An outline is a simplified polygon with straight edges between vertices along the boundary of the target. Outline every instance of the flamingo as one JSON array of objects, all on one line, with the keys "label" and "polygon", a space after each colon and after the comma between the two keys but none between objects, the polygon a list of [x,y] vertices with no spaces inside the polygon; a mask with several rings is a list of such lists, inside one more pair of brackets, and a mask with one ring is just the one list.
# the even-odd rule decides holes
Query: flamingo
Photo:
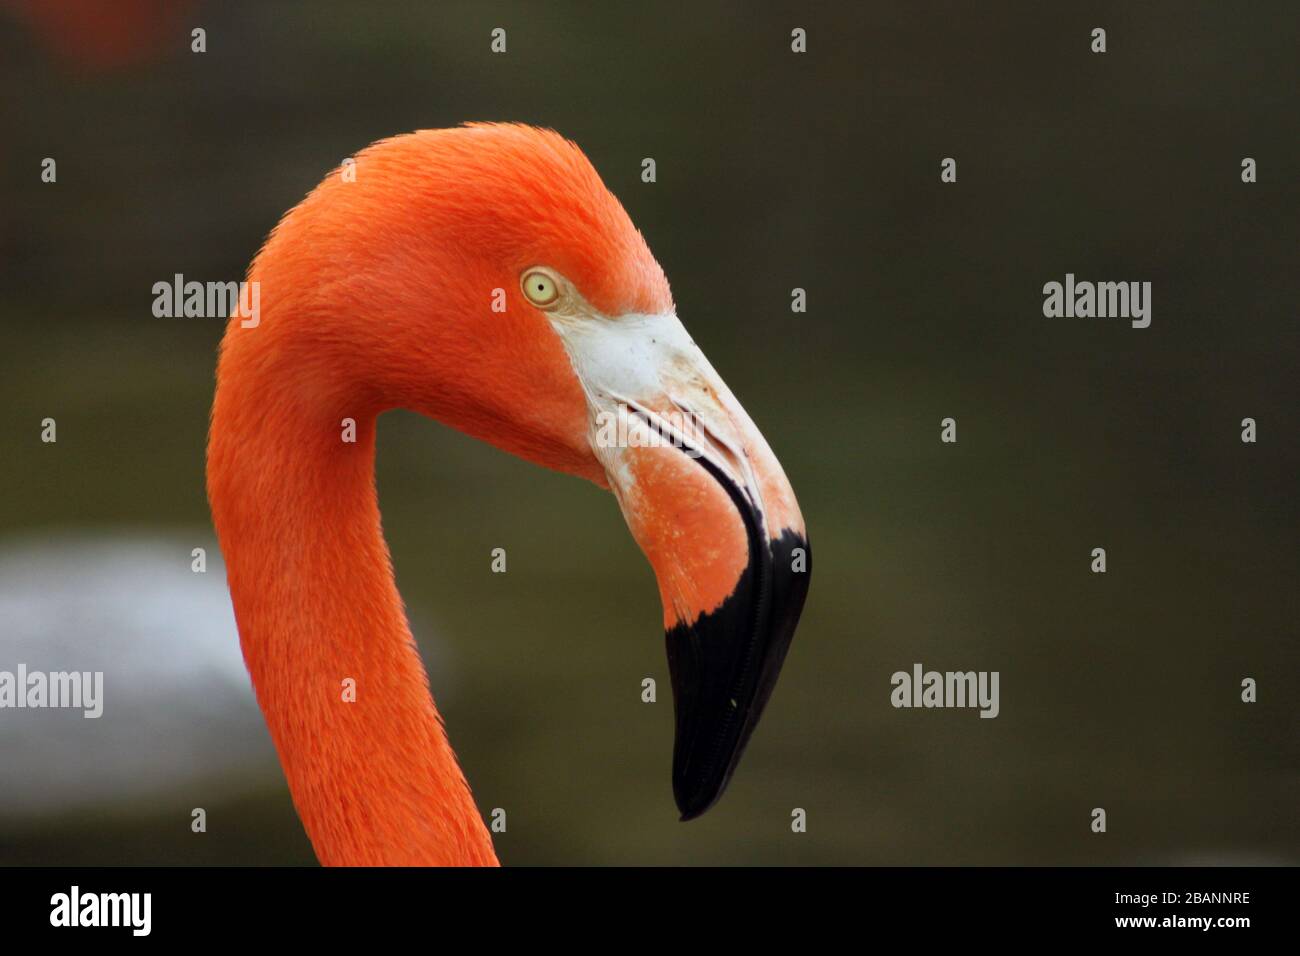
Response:
[{"label": "flamingo", "polygon": [[[382,531],[374,477],[376,417],[393,407],[413,410],[525,459],[612,489],[630,531],[655,572],[662,604],[675,717],[672,786],[682,821],[700,816],[720,797],[773,690],[806,596],[811,565],[806,529],[790,484],[764,438],[681,324],[664,274],[641,235],[578,146],[554,132],[517,124],[471,124],[384,139],[357,154],[349,175],[333,173],[281,219],[252,263],[247,279],[260,285],[260,319],[254,323],[232,313],[221,345],[208,445],[207,490],[247,667],[299,816],[323,865],[498,865],[492,841],[447,738],[406,621]],[[607,429],[612,416],[626,416],[627,430]]]}]

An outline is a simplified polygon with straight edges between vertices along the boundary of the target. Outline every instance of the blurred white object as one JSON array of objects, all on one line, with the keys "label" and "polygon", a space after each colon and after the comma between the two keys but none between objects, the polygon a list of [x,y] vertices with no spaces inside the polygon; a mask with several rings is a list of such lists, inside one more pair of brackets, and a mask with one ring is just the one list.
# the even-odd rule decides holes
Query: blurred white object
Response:
[{"label": "blurred white object", "polygon": [[[192,536],[125,534],[0,540],[0,671],[60,671],[103,672],[103,715],[88,720],[81,709],[0,708],[0,817],[44,816],[79,808],[109,809],[113,804],[137,802],[198,782],[218,784],[224,793],[279,780],[280,771],[242,659],[223,566],[214,540],[199,531]],[[206,573],[193,572],[191,552],[196,546],[206,549]]]}]

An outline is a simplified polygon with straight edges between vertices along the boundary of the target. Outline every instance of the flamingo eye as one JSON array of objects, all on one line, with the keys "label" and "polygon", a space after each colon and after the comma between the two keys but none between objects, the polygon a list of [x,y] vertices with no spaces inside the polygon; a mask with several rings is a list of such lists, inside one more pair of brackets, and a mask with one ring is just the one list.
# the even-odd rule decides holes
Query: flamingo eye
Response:
[{"label": "flamingo eye", "polygon": [[558,284],[552,276],[540,270],[530,270],[521,277],[521,287],[527,299],[536,306],[543,308],[554,305],[559,298],[560,292]]}]

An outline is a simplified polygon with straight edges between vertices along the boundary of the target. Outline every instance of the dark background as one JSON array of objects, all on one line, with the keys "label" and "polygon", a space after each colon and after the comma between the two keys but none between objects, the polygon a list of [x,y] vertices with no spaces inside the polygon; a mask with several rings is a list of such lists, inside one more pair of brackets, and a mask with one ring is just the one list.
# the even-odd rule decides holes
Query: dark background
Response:
[{"label": "dark background", "polygon": [[[13,1],[0,5],[0,410],[0,540],[83,530],[110,535],[146,528],[206,539],[203,454],[220,320],[153,318],[154,281],[238,279],[274,222],[344,158],[387,134],[476,120],[515,120],[553,127],[578,142],[642,230],[670,279],[682,319],[774,446],[799,496],[817,555],[810,600],[777,693],[724,801],[700,821],[678,824],[669,789],[671,710],[654,580],[609,496],[403,412],[382,419],[378,467],[384,519],[403,595],[427,627],[432,686],[481,809],[507,808],[510,828],[495,839],[503,863],[1015,863],[1296,862],[1300,857],[1296,602],[1297,7],[1293,4],[815,4],[267,3],[123,4],[127,52],[61,41]],[[314,860],[275,768],[232,795],[218,777],[96,812],[0,819],[0,862],[302,863]],[[936,670],[1000,670],[1002,715],[892,709],[889,676],[919,661]],[[1070,272],[1082,279],[1153,282],[1153,323],[1043,317],[1041,286]],[[209,833],[189,833],[189,807],[209,807]],[[489,551],[507,547],[509,574],[489,573]],[[58,446],[38,441],[44,416],[59,420]],[[658,704],[639,702],[642,677],[660,680]],[[939,443],[940,419],[957,419],[959,443]],[[1089,573],[1092,548],[1107,548],[1108,574]],[[1107,808],[1108,833],[1089,832],[1091,808]],[[58,184],[39,181],[44,156],[58,158]],[[939,182],[940,160],[958,159],[958,183]],[[789,52],[794,26],[808,30],[808,54]],[[495,26],[508,29],[508,54],[488,50]],[[207,53],[190,53],[191,27],[207,29]],[[1108,53],[1089,52],[1094,26],[1107,28]],[[1239,441],[1245,416],[1259,421],[1258,444]],[[1245,676],[1259,681],[1259,703],[1239,701]],[[808,833],[790,832],[791,808],[807,809]],[[808,313],[790,313],[794,286],[808,290]],[[1258,160],[1258,183],[1240,182],[1244,156]],[[639,181],[644,156],[657,159],[658,182]]]}]

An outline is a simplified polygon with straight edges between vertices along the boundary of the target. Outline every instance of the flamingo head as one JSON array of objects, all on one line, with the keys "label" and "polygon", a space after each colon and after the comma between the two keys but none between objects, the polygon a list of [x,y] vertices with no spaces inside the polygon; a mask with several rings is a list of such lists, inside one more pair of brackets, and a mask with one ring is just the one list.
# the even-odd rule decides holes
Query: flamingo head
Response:
[{"label": "flamingo head", "polygon": [[281,221],[249,276],[261,282],[264,321],[247,335],[281,336],[294,357],[298,385],[336,411],[408,407],[540,464],[582,476],[610,489],[658,579],[675,704],[674,793],[683,820],[699,816],[721,796],[773,689],[804,603],[812,567],[806,529],[791,487],[765,439],[679,321],[666,278],[636,228],[578,147],[555,133],[518,125],[478,124],[456,129],[420,132],[377,143],[329,178]]}]

